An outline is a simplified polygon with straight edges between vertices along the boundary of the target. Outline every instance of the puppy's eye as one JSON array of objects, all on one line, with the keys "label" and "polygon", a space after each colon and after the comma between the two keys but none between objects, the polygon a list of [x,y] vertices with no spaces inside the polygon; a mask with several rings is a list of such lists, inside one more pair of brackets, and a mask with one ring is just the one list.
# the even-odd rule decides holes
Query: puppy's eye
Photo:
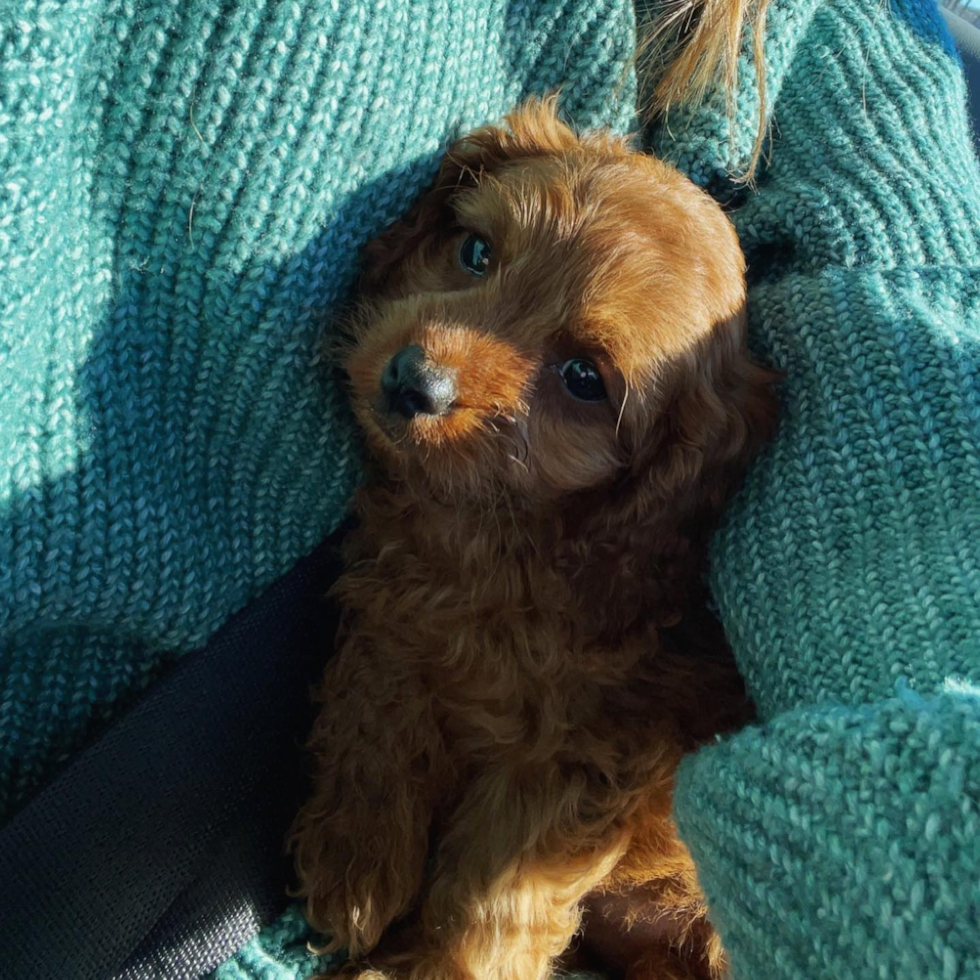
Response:
[{"label": "puppy's eye", "polygon": [[607,395],[602,378],[598,370],[590,360],[582,358],[568,360],[557,369],[567,390],[577,400],[589,402],[605,400]]},{"label": "puppy's eye", "polygon": [[491,256],[491,247],[487,241],[475,234],[471,234],[464,241],[460,249],[459,256],[460,263],[465,270],[475,276],[484,276],[488,269]]}]

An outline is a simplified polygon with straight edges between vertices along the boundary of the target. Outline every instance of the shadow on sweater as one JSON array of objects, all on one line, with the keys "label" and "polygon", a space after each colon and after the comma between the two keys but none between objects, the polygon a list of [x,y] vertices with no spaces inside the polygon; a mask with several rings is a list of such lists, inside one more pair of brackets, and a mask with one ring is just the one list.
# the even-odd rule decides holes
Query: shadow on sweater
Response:
[{"label": "shadow on sweater", "polygon": [[[199,649],[222,623],[339,526],[359,470],[356,436],[347,407],[343,378],[323,346],[337,333],[329,311],[341,308],[355,284],[360,244],[387,224],[430,179],[437,154],[366,184],[335,207],[302,250],[258,266],[216,263],[190,276],[186,262],[200,249],[221,250],[206,220],[189,232],[186,213],[170,222],[170,261],[151,268],[120,265],[116,284],[67,394],[77,405],[74,457],[57,478],[30,485],[12,498],[0,517],[0,814],[15,809],[70,756],[130,706],[149,685],[189,651]],[[55,449],[53,436],[35,450],[45,470]]]}]

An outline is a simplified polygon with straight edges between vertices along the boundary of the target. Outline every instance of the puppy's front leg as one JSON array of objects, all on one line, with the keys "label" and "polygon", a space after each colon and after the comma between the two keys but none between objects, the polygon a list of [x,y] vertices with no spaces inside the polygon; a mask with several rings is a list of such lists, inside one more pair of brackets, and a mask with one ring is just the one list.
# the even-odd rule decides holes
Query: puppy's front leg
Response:
[{"label": "puppy's front leg", "polygon": [[440,845],[434,876],[423,906],[421,936],[410,951],[385,962],[392,976],[423,980],[547,980],[554,959],[566,949],[579,925],[581,899],[612,871],[628,845],[628,834],[608,812],[589,819],[588,789],[555,766],[520,770],[502,767],[483,773],[467,791]]},{"label": "puppy's front leg", "polygon": [[346,948],[355,958],[372,949],[390,923],[410,908],[420,889],[427,857],[429,828],[444,755],[440,731],[432,715],[429,696],[417,677],[364,651],[347,648],[328,667],[320,697],[322,706],[310,740],[317,764],[314,792],[295,820],[289,841],[310,923],[332,938],[331,948]]}]

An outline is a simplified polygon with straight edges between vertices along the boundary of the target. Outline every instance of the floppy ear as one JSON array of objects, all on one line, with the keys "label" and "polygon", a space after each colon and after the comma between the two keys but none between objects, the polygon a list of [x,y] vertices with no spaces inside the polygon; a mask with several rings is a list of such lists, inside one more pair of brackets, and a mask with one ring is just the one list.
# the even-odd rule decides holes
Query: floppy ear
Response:
[{"label": "floppy ear", "polygon": [[505,117],[500,125],[486,126],[464,136],[451,145],[441,163],[434,183],[405,217],[397,222],[366,246],[361,288],[369,294],[383,291],[393,272],[408,255],[419,249],[428,237],[453,226],[452,197],[461,188],[473,187],[487,174],[491,174],[507,162],[566,151],[578,145],[578,136],[557,116],[557,94],[541,99],[530,99]]},{"label": "floppy ear", "polygon": [[677,359],[668,372],[667,397],[659,413],[652,441],[635,447],[628,506],[637,521],[648,522],[665,513],[673,522],[694,520],[711,525],[740,482],[751,459],[771,435],[776,421],[775,385],[778,374],[751,361],[745,345],[746,316],[744,305],[736,315],[716,325],[709,335]]},{"label": "floppy ear", "polygon": [[678,358],[666,373],[664,396],[652,425],[632,435],[631,463],[614,486],[594,491],[579,506],[588,515],[571,538],[572,582],[577,582],[584,600],[596,611],[596,632],[620,633],[639,619],[673,626],[704,601],[702,581],[708,542],[721,511],[741,481],[752,458],[771,434],[776,420],[775,373],[752,362],[745,349],[745,310],[720,324],[695,347]]}]

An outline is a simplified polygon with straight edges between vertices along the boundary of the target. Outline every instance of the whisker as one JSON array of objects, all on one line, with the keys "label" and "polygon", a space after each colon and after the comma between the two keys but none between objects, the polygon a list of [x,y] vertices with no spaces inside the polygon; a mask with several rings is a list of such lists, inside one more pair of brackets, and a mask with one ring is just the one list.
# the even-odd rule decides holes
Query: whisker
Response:
[{"label": "whisker", "polygon": [[631,389],[630,380],[627,379],[625,391],[619,412],[616,425],[615,434],[617,441],[618,439],[626,405]]}]

